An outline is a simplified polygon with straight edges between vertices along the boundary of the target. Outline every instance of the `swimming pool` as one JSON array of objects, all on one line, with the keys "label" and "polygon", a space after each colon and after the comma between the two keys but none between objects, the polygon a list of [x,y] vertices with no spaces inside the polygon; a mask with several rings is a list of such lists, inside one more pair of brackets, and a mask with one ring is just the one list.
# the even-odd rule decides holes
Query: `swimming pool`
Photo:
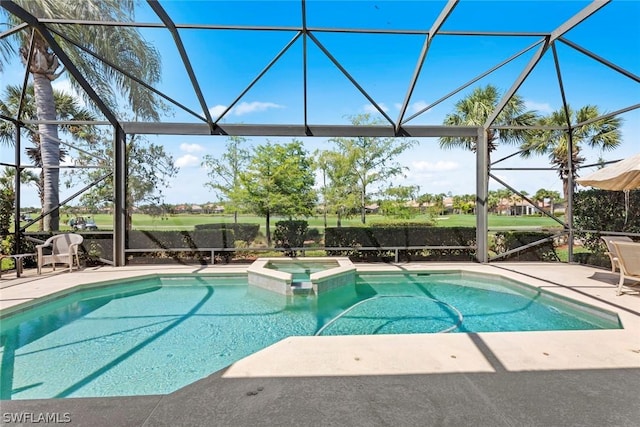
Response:
[{"label": "swimming pool", "polygon": [[19,399],[160,394],[168,393],[226,367],[238,360],[289,336],[308,335],[427,333],[449,330],[461,332],[603,329],[621,328],[617,315],[542,292],[531,287],[496,277],[448,272],[444,273],[380,274],[360,274],[355,285],[330,292],[318,297],[307,295],[284,296],[248,286],[245,276],[227,277],[196,275],[153,277],[79,291],[6,317],[2,321],[2,365],[0,391],[2,399]]}]

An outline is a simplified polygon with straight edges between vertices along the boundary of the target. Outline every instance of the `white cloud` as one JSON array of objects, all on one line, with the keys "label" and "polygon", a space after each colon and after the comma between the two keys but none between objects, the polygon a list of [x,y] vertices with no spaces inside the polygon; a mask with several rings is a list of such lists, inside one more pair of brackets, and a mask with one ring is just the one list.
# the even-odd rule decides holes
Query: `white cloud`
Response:
[{"label": "white cloud", "polygon": [[272,108],[284,108],[283,106],[275,103],[269,102],[261,102],[256,101],[249,103],[243,102],[233,109],[233,113],[238,116],[255,112],[260,112],[265,111]]},{"label": "white cloud", "polygon": [[452,161],[446,161],[440,160],[436,162],[422,161],[416,161],[412,162],[411,170],[416,170],[422,172],[440,172],[447,171],[458,170],[460,167],[459,163]]},{"label": "white cloud", "polygon": [[[263,102],[255,101],[250,103],[246,102],[243,102],[231,109],[227,116],[231,114],[239,116],[256,112],[261,112],[265,111],[269,109],[278,108],[283,108],[285,106],[271,102]],[[211,114],[214,118],[218,118],[227,108],[227,106],[221,105],[217,105],[209,109]]]},{"label": "white cloud", "polygon": [[[428,106],[429,104],[422,100],[412,103],[410,107],[412,112],[415,113],[416,113],[422,110]],[[430,110],[425,111],[428,113]]]},{"label": "white cloud", "polygon": [[223,105],[217,105],[215,106],[210,108],[209,111],[213,118],[217,118],[225,111],[227,107]]},{"label": "white cloud", "polygon": [[[373,105],[372,104],[368,104],[363,107],[363,108],[366,113],[379,113],[378,109]],[[383,110],[381,111],[387,112],[389,109],[387,105],[383,103],[378,103],[378,106]]]},{"label": "white cloud", "polygon": [[198,144],[192,143],[193,144],[183,143],[180,146],[180,150],[189,153],[199,152],[205,150],[203,149],[205,148]]},{"label": "white cloud", "polygon": [[525,107],[529,110],[534,110],[543,113],[549,113],[553,112],[553,108],[547,103],[539,103],[532,101],[525,101]]},{"label": "white cloud", "polygon": [[68,79],[64,79],[62,80],[55,80],[52,82],[52,86],[55,90],[63,92],[67,94],[73,95],[77,94],[75,90],[71,85],[70,81]]},{"label": "white cloud", "polygon": [[77,91],[71,86],[71,82],[67,79],[59,80],[60,79],[52,81],[52,86],[54,90],[62,92],[68,95],[73,96],[82,107],[86,107],[86,104],[78,91]]},{"label": "white cloud", "polygon": [[200,162],[199,158],[195,156],[190,154],[186,154],[176,159],[175,163],[173,164],[177,167],[184,167],[197,166],[201,163]]},{"label": "white cloud", "polygon": [[[413,103],[409,104],[407,110],[411,112],[412,113],[416,113],[427,107],[429,104],[422,100],[420,100]],[[400,110],[402,108],[402,104],[400,103],[394,103],[394,107],[396,110]],[[427,113],[431,111],[430,109],[425,112],[426,113]]]}]

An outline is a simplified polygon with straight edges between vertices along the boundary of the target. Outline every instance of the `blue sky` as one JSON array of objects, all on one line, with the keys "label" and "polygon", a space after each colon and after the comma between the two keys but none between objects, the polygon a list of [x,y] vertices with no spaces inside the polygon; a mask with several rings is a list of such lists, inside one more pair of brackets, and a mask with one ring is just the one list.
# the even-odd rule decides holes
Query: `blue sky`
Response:
[{"label": "blue sky", "polygon": [[[217,118],[294,36],[296,31],[210,31],[184,28],[180,33],[212,116]],[[378,103],[392,119],[396,120],[424,40],[423,35],[391,35],[314,32],[318,40]],[[539,40],[539,36],[521,37],[463,37],[440,35],[433,40],[421,75],[410,101],[407,117]],[[514,31],[549,32],[588,5],[589,1],[461,1],[443,26],[442,31]],[[298,40],[222,120],[227,123],[303,123],[302,39]],[[307,26],[337,28],[427,30],[446,2],[442,1],[307,1]],[[569,40],[636,75],[640,74],[640,1],[615,0],[564,36]],[[567,100],[574,108],[593,103],[603,111],[615,111],[640,102],[640,85],[564,44],[556,44]],[[302,4],[298,1],[160,1],[176,23],[223,25],[300,26]],[[333,64],[317,45],[308,40],[308,116],[310,124],[347,124],[349,116],[369,112],[378,115],[369,102]],[[408,169],[406,178],[397,180],[395,184],[418,185],[421,193],[441,193],[466,194],[475,192],[475,155],[461,150],[441,151],[437,139],[421,139],[418,146],[398,158]],[[207,179],[199,163],[204,155],[220,156],[225,143],[223,137],[150,136],[150,141],[164,145],[174,157],[181,170],[166,193],[168,203],[216,201],[216,196],[200,185]],[[194,111],[202,111],[169,31],[149,28],[141,30],[142,35],[159,49],[163,63],[162,82],[156,87]],[[517,92],[531,108],[544,115],[562,106],[553,57],[550,49]],[[453,105],[476,87],[491,83],[506,92],[537,49],[531,49],[505,66],[412,120],[409,124],[440,124]],[[533,193],[541,187],[561,192],[561,182],[552,171],[493,172],[517,189]],[[623,144],[618,150],[602,154],[608,160],[620,159],[640,151],[640,111],[624,113]],[[523,161],[517,156],[500,167],[547,167],[546,156]],[[15,84],[22,81],[21,65],[16,62],[5,70],[1,81]],[[136,20],[143,22],[160,22],[146,2],[140,3]],[[303,138],[309,151],[332,148],[326,139]],[[198,122],[197,118],[176,108],[165,121]],[[516,147],[503,146],[491,156],[495,160],[513,152]],[[588,164],[596,161],[602,153],[585,149]],[[35,195],[24,189],[24,203],[36,205]],[[69,81],[60,79],[54,83],[57,88],[71,91]],[[13,160],[13,150],[0,148],[3,159]],[[264,142],[265,138],[251,138],[253,146]],[[291,140],[284,138],[270,138],[274,142]],[[502,188],[492,181],[490,189]]]}]

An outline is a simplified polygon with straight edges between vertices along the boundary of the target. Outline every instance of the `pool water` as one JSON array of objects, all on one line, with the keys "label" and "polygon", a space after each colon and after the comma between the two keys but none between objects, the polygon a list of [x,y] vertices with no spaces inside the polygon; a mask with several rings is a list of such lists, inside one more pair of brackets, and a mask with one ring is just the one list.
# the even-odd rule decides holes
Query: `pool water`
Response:
[{"label": "pool water", "polygon": [[603,329],[621,328],[617,316],[540,292],[536,289],[495,278],[467,277],[460,274],[373,274],[359,276],[356,285],[322,295],[287,297],[248,286],[246,277],[209,277],[201,275],[144,279],[77,292],[2,319],[0,394],[1,399],[24,399],[162,394],[171,392],[221,369],[286,337],[298,335],[323,335],[458,332]]}]

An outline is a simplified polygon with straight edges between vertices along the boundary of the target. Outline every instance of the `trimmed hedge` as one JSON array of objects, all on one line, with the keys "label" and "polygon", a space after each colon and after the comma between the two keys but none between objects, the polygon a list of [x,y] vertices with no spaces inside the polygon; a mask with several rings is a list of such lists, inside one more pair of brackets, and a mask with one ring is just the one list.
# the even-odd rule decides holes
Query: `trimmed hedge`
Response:
[{"label": "trimmed hedge", "polygon": [[[233,229],[218,229],[216,230],[180,231],[129,231],[127,245],[128,249],[149,249],[148,252],[132,254],[129,257],[129,262],[134,263],[138,262],[145,263],[157,262],[162,263],[170,262],[187,263],[198,262],[203,265],[215,262],[208,253],[202,252],[200,248],[235,248]],[[228,252],[217,255],[221,261],[228,262],[233,255]],[[173,251],[153,252],[154,249],[170,249],[193,249],[189,251]]]},{"label": "trimmed hedge", "polygon": [[[475,246],[476,231],[474,227],[434,227],[426,225],[414,225],[408,226],[395,224],[387,226],[357,227],[328,227],[325,231],[325,247],[351,247],[355,249],[348,251],[327,251],[327,255],[346,255],[355,260],[376,261],[393,261],[395,257],[395,250],[361,250],[362,246],[366,248],[421,246]],[[464,249],[415,249],[399,250],[399,260],[472,260],[475,255],[475,250],[471,248]]]},{"label": "trimmed hedge", "polygon": [[260,225],[258,224],[252,224],[240,223],[236,224],[230,223],[214,223],[212,224],[199,224],[194,227],[196,231],[211,230],[229,230],[233,232],[236,240],[240,240],[244,241],[248,244],[250,244],[258,237]]},{"label": "trimmed hedge", "polygon": [[[303,247],[308,228],[308,222],[305,220],[286,220],[275,222],[274,239],[275,247],[280,248],[288,248]],[[285,251],[285,256],[296,256],[296,251]]]},{"label": "trimmed hedge", "polygon": [[133,230],[128,232],[127,248],[132,249],[149,249],[188,248],[196,250],[200,248],[234,248],[234,235],[233,230],[226,229],[220,230],[202,230],[194,232],[190,231],[137,231]]},{"label": "trimmed hedge", "polygon": [[108,260],[113,261],[113,234],[78,233],[83,235],[84,239],[82,246],[82,248],[85,253],[87,262],[90,263],[99,263],[98,257]]},{"label": "trimmed hedge", "polygon": [[[496,251],[502,253],[554,235],[553,233],[539,232],[496,232]],[[559,261],[559,259],[552,239],[537,246],[522,250],[502,258],[503,260],[524,261]]]},{"label": "trimmed hedge", "polygon": [[443,227],[421,226],[392,226],[360,227],[327,227],[325,231],[325,247],[348,247],[357,246],[370,247],[393,246],[436,246],[440,245],[457,246],[475,245],[476,232],[474,227]]}]

